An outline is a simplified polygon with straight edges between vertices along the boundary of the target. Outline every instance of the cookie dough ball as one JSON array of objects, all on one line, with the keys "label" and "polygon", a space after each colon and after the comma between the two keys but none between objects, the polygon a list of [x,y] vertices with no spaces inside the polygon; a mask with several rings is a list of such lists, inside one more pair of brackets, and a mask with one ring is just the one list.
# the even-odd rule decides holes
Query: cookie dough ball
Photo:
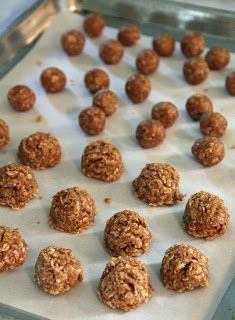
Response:
[{"label": "cookie dough ball", "polygon": [[62,35],[61,40],[61,45],[64,50],[67,54],[72,56],[76,56],[81,54],[83,50],[85,42],[85,38],[81,32],[77,30],[70,30],[68,31]]},{"label": "cookie dough ball", "polygon": [[124,49],[121,43],[122,42],[120,42],[116,40],[109,40],[101,44],[99,54],[104,63],[111,65],[114,65],[119,63],[122,58],[124,53]]},{"label": "cookie dough ball", "polygon": [[80,233],[88,229],[94,224],[96,212],[95,203],[93,199],[90,194],[86,191],[76,186],[76,187],[65,189],[60,191],[54,195],[52,200],[50,212],[50,217],[49,224],[51,228],[64,232],[73,233]]},{"label": "cookie dough ball", "polygon": [[118,98],[116,94],[110,90],[100,90],[94,95],[93,100],[93,105],[103,111],[108,118],[110,116],[117,110],[118,106]]},{"label": "cookie dough ball", "polygon": [[182,201],[185,196],[179,193],[179,182],[180,178],[178,173],[175,168],[165,163],[150,163],[145,166],[142,170],[140,174],[133,182],[133,186],[136,192],[136,194],[139,198],[148,203],[148,205],[153,206],[172,205],[178,203]]},{"label": "cookie dough ball", "polygon": [[235,96],[235,72],[231,72],[226,78],[225,86],[227,91],[230,95]]},{"label": "cookie dough ball", "polygon": [[200,58],[193,58],[188,61],[185,62],[183,68],[184,77],[187,82],[192,85],[196,85],[201,83],[206,80],[209,74],[209,70],[206,61]]},{"label": "cookie dough ball", "polygon": [[34,92],[28,87],[24,85],[16,85],[9,90],[7,97],[10,104],[15,110],[20,111],[27,111],[33,108],[34,105],[36,100],[36,96]]},{"label": "cookie dough ball", "polygon": [[13,209],[19,209],[25,206],[37,193],[39,189],[37,182],[31,169],[27,166],[20,164],[14,163],[0,168],[0,205],[9,207]]},{"label": "cookie dough ball", "polygon": [[98,14],[90,14],[92,15],[88,15],[84,20],[83,24],[83,28],[86,33],[89,37],[94,38],[99,37],[102,33],[105,26],[105,22],[103,18],[103,17]]},{"label": "cookie dough ball", "polygon": [[136,131],[136,137],[137,141],[141,147],[146,148],[152,148],[162,143],[165,137],[165,129],[163,125],[160,121],[156,120],[146,120],[148,121],[143,121],[137,126]]},{"label": "cookie dough ball", "polygon": [[159,65],[160,61],[159,57],[155,51],[147,49],[145,49],[138,54],[136,61],[136,67],[140,73],[147,75],[149,75],[155,72],[157,69]]},{"label": "cookie dough ball", "polygon": [[4,148],[8,144],[10,140],[9,133],[9,128],[6,122],[2,119],[0,119],[0,149]]},{"label": "cookie dough ball", "polygon": [[147,302],[150,297],[152,296],[153,290],[150,283],[150,279],[148,271],[145,265],[139,261],[135,259],[130,257],[121,256],[116,258],[113,258],[107,263],[103,273],[100,280],[97,293],[101,301],[106,304],[113,309],[120,309],[126,311],[130,311],[136,308],[142,304]]},{"label": "cookie dough ball", "polygon": [[60,145],[58,141],[52,134],[48,133],[40,132],[36,132],[28,137],[21,140],[18,150],[18,157],[22,163],[34,169],[41,170],[56,166],[60,162],[61,158],[61,149]]},{"label": "cookie dough ball", "polygon": [[230,54],[227,49],[223,48],[211,48],[208,52],[205,59],[208,65],[211,70],[220,70],[222,69],[229,64],[230,60]]},{"label": "cookie dough ball", "polygon": [[164,128],[168,128],[172,126],[176,121],[179,115],[178,109],[177,108],[173,103],[166,101],[162,102],[160,102],[153,106],[152,111],[152,117],[154,120],[158,120],[163,124]]},{"label": "cookie dough ball", "polygon": [[213,111],[213,105],[211,100],[208,96],[201,94],[197,93],[189,97],[187,101],[186,102],[186,109],[189,116],[195,121],[196,121],[200,120],[203,114],[208,113]]},{"label": "cookie dough ball", "polygon": [[152,43],[154,51],[160,56],[167,57],[172,55],[175,49],[175,42],[174,38],[170,35],[161,35],[159,36],[154,38]]},{"label": "cookie dough ball", "polygon": [[202,165],[206,166],[210,166],[215,165],[222,161],[225,155],[225,148],[223,142],[218,139],[219,138],[213,137],[206,137],[196,140],[192,147],[192,153],[195,157]]},{"label": "cookie dough ball", "polygon": [[131,46],[135,45],[138,40],[139,40],[141,36],[141,32],[139,28],[136,26],[135,26],[129,25],[131,26],[126,26],[122,27],[118,33],[118,39],[122,44],[124,46]]},{"label": "cookie dough ball", "polygon": [[47,92],[52,93],[57,93],[63,91],[65,87],[66,83],[66,77],[63,71],[58,68],[54,67],[50,67],[50,68],[45,69],[42,73],[40,77],[41,84]]},{"label": "cookie dough ball", "polygon": [[145,75],[141,74],[135,74],[128,79],[125,86],[125,90],[128,97],[133,103],[139,103],[145,101],[149,95],[151,91],[151,83],[150,81]]},{"label": "cookie dough ball", "polygon": [[82,157],[81,169],[84,175],[89,176],[87,177],[93,178],[104,181],[110,182],[118,180],[121,176],[124,170],[124,166],[120,152],[117,147],[113,145],[107,141],[102,140],[98,140],[91,143],[84,149]]},{"label": "cookie dough ball", "polygon": [[100,90],[103,89],[108,89],[110,84],[110,80],[108,75],[104,70],[97,68],[96,68],[87,72],[84,78],[84,82],[86,86],[90,91],[91,93],[95,93]]},{"label": "cookie dough ball", "polygon": [[203,51],[205,48],[205,40],[203,36],[197,33],[190,32],[185,35],[181,42],[181,49],[184,55],[188,58],[194,57],[198,57]]},{"label": "cookie dough ball", "polygon": [[68,291],[74,287],[83,280],[83,272],[82,267],[80,261],[75,258],[72,254],[72,250],[63,248],[49,246],[41,251],[36,261],[34,277],[36,284],[44,291],[52,295],[57,295],[62,294]]},{"label": "cookie dough ball", "polygon": [[105,114],[102,110],[96,107],[88,107],[83,110],[79,115],[79,124],[83,131],[89,135],[96,135],[100,133],[104,130],[105,124],[105,118],[106,120]]},{"label": "cookie dough ball", "polygon": [[148,228],[146,221],[140,215],[133,211],[128,210],[124,210],[115,214],[107,221],[106,226],[104,232],[104,242],[108,250],[112,256],[140,256],[149,251],[152,236]]},{"label": "cookie dough ball", "polygon": [[218,137],[216,138],[223,136],[227,128],[228,123],[227,122],[226,118],[221,114],[217,112],[212,112],[203,114],[200,120],[200,129],[202,133],[206,136],[214,137]]},{"label": "cookie dough ball", "polygon": [[162,261],[161,270],[161,275],[163,283],[166,288],[174,290],[178,292],[182,292],[186,290],[192,290],[199,287],[207,287],[209,283],[208,258],[205,255],[194,247],[189,245],[183,244],[179,245],[175,244],[166,251],[164,257]]},{"label": "cookie dough ball", "polygon": [[191,196],[188,201],[186,206],[183,218],[184,225],[186,232],[196,238],[203,238],[211,240],[216,238],[222,235],[226,232],[228,224],[230,223],[230,217],[222,199],[217,196],[204,191],[201,191]]}]

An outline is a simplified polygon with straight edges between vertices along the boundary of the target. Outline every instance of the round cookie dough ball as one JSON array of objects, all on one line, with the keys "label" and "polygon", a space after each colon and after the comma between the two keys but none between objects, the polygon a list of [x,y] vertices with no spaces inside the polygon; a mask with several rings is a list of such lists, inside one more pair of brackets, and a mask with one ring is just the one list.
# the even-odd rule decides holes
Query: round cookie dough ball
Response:
[{"label": "round cookie dough ball", "polygon": [[178,203],[182,201],[185,196],[179,193],[179,182],[180,178],[178,173],[175,168],[165,163],[150,163],[145,166],[142,170],[140,174],[133,182],[133,186],[136,192],[137,197],[148,203],[148,205],[153,206],[172,205]]},{"label": "round cookie dough ball", "polygon": [[224,201],[217,196],[204,191],[201,191],[191,196],[188,201],[185,209],[183,219],[184,225],[186,232],[196,238],[205,238],[211,240],[216,238],[222,235],[226,232],[228,224],[230,223],[230,217],[224,204]]},{"label": "round cookie dough ball", "polygon": [[160,36],[153,38],[153,43],[152,41],[153,48],[158,55],[160,56],[167,57],[172,55],[175,49],[175,42],[174,38],[170,35],[160,35]]},{"label": "round cookie dough ball", "polygon": [[220,70],[222,69],[229,64],[230,60],[230,54],[227,49],[223,48],[211,48],[208,52],[205,59],[208,65],[211,70]]},{"label": "round cookie dough ball", "polygon": [[151,83],[150,81],[145,75],[141,74],[135,74],[128,79],[125,86],[125,90],[128,97],[133,103],[139,103],[145,101],[149,95],[151,91]]},{"label": "round cookie dough ball", "polygon": [[2,119],[0,119],[0,149],[4,148],[9,143],[10,139],[9,132],[9,128],[6,122]]},{"label": "round cookie dough ball", "polygon": [[108,74],[103,70],[98,68],[94,68],[86,73],[84,78],[84,82],[86,86],[90,91],[91,93],[95,93],[100,90],[103,89],[108,89],[110,84],[110,80]]},{"label": "round cookie dough ball", "polygon": [[13,163],[0,168],[0,205],[7,206],[13,209],[19,209],[25,206],[37,193],[39,189],[37,182],[31,169],[27,166],[21,164]]},{"label": "round cookie dough ball", "polygon": [[19,146],[18,151],[18,157],[22,163],[34,169],[41,170],[52,167],[56,166],[60,162],[61,158],[61,149],[60,145],[58,141],[52,134],[48,133],[41,132],[37,132],[27,137],[22,139]]},{"label": "round cookie dough ball", "polygon": [[181,48],[182,52],[187,58],[196,57],[200,55],[203,51],[205,48],[205,40],[203,36],[197,33],[191,32],[185,35],[181,42]]},{"label": "round cookie dough ball", "polygon": [[106,120],[105,114],[102,110],[96,107],[88,107],[81,111],[79,115],[79,124],[83,131],[89,135],[96,135],[100,133],[104,130],[105,124],[105,118]]},{"label": "round cookie dough ball", "polygon": [[205,255],[194,247],[189,245],[183,244],[179,245],[175,244],[166,251],[164,257],[162,261],[161,270],[161,275],[163,283],[166,288],[174,290],[178,292],[182,292],[186,290],[191,290],[195,288],[202,287],[207,287],[209,283],[208,258]]},{"label": "round cookie dough ball", "polygon": [[58,192],[54,195],[51,203],[50,216],[49,224],[51,228],[64,232],[73,233],[80,233],[88,229],[94,224],[96,212],[95,202],[91,196],[88,192],[76,186],[71,188],[65,189]]},{"label": "round cookie dough ball", "polygon": [[58,68],[54,67],[50,67],[50,68],[45,69],[41,74],[40,78],[41,84],[47,92],[52,93],[57,93],[63,91],[65,87],[66,83],[66,77],[63,71]]},{"label": "round cookie dough ball", "polygon": [[200,120],[200,129],[202,133],[206,136],[214,137],[218,137],[216,138],[223,136],[227,128],[228,123],[227,122],[226,118],[221,114],[217,112],[212,112],[203,114]]},{"label": "round cookie dough ball", "polygon": [[157,69],[159,65],[160,61],[159,57],[155,51],[147,49],[146,49],[142,51],[137,55],[136,63],[136,67],[140,73],[147,75],[149,75],[155,72]]},{"label": "round cookie dough ball", "polygon": [[201,83],[205,80],[206,80],[209,74],[209,70],[206,61],[200,58],[193,58],[184,63],[183,70],[184,77],[187,82],[192,85],[196,85]]},{"label": "round cookie dough ball", "polygon": [[160,121],[156,120],[146,120],[148,121],[143,121],[137,126],[136,131],[136,139],[140,146],[144,148],[152,148],[162,143],[165,137],[165,129],[163,125]]},{"label": "round cookie dough ball", "polygon": [[208,96],[198,93],[191,96],[190,96],[186,102],[186,109],[189,116],[195,121],[196,121],[200,120],[203,114],[208,113],[213,111],[213,105],[211,100]]},{"label": "round cookie dough ball", "polygon": [[117,110],[118,106],[118,98],[116,94],[110,90],[100,90],[94,95],[93,100],[93,105],[103,111],[108,118],[110,116]]},{"label": "round cookie dough ball", "polygon": [[34,92],[28,87],[24,85],[16,85],[9,90],[7,97],[10,104],[15,110],[20,111],[27,111],[33,108],[34,105],[36,100],[36,96]]},{"label": "round cookie dough ball", "polygon": [[94,38],[99,37],[102,33],[105,26],[105,22],[103,18],[103,17],[98,14],[89,14],[84,20],[83,24],[83,28],[86,33],[89,37]]},{"label": "round cookie dough ball", "polygon": [[108,250],[112,256],[139,256],[149,251],[149,249],[152,237],[145,219],[135,212],[129,210],[125,210],[115,214],[107,221],[106,226],[104,232],[104,242]]},{"label": "round cookie dough ball", "polygon": [[139,40],[141,36],[141,32],[139,28],[137,26],[133,26],[132,25],[128,26],[125,26],[120,29],[118,33],[118,39],[122,44],[124,46],[131,46],[135,45],[138,40]]},{"label": "round cookie dough ball", "polygon": [[235,96],[235,72],[231,72],[226,78],[225,86],[227,91],[230,95]]},{"label": "round cookie dough ball", "polygon": [[219,138],[213,137],[203,137],[203,138],[196,140],[192,147],[192,153],[195,157],[202,165],[206,166],[210,166],[215,165],[222,161],[225,155],[225,148],[223,142],[218,139]]},{"label": "round cookie dough ball", "polygon": [[77,30],[69,30],[61,36],[61,45],[64,50],[68,55],[75,56],[79,55],[82,53],[85,43],[85,38],[81,32]]},{"label": "round cookie dough ball", "polygon": [[41,251],[36,261],[34,277],[36,284],[44,291],[52,295],[57,295],[62,294],[68,291],[74,287],[83,280],[83,272],[82,267],[80,261],[75,258],[72,254],[72,250],[63,248],[49,246]]},{"label": "round cookie dough ball", "polygon": [[162,102],[160,102],[153,106],[152,111],[152,117],[154,120],[158,120],[163,124],[164,128],[168,128],[172,126],[176,121],[179,115],[178,109],[177,108],[173,103],[166,101]]},{"label": "round cookie dough ball", "polygon": [[99,52],[100,56],[104,63],[111,65],[114,65],[119,63],[122,58],[124,53],[124,49],[121,43],[122,42],[120,42],[116,40],[109,40],[101,44]]},{"label": "round cookie dough ball", "polygon": [[147,302],[150,297],[152,296],[153,290],[150,283],[150,279],[148,271],[145,265],[139,261],[135,259],[130,257],[121,256],[116,258],[112,258],[106,265],[103,273],[100,280],[97,293],[101,301],[106,304],[113,309],[120,309],[126,311],[130,311],[136,308],[142,304]]}]

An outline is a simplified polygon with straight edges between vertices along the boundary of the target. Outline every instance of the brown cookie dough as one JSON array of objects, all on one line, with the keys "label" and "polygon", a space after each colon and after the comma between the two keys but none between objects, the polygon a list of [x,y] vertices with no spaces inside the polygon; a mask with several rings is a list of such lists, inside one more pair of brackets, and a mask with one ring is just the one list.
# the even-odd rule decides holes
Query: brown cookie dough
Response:
[{"label": "brown cookie dough", "polygon": [[21,140],[18,150],[18,157],[22,163],[34,169],[41,170],[52,167],[56,166],[60,162],[61,158],[61,149],[60,145],[58,141],[52,134],[48,133],[40,132],[36,132],[28,137]]},{"label": "brown cookie dough", "polygon": [[89,135],[96,135],[100,133],[104,130],[105,124],[105,118],[106,120],[105,114],[100,108],[94,107],[88,107],[81,111],[81,112],[78,119],[79,120],[79,124],[83,131]]},{"label": "brown cookie dough", "polygon": [[176,121],[179,115],[179,113],[177,108],[173,103],[166,101],[162,101],[164,102],[160,102],[153,106],[152,111],[152,117],[154,120],[158,120],[163,124],[164,128],[168,128],[172,126]]},{"label": "brown cookie dough", "polygon": [[216,138],[223,136],[227,128],[228,123],[225,117],[221,114],[217,112],[212,112],[203,114],[200,120],[200,129],[202,133],[206,136],[214,137],[218,137]]},{"label": "brown cookie dough", "polygon": [[0,149],[4,148],[9,143],[10,139],[9,132],[9,128],[6,122],[2,119],[0,119]]},{"label": "brown cookie dough", "polygon": [[113,309],[120,309],[126,311],[130,311],[138,307],[143,303],[147,303],[148,299],[152,296],[153,290],[150,283],[150,279],[148,271],[145,265],[139,261],[133,258],[129,257],[121,256],[116,258],[112,258],[106,265],[105,269],[101,277],[99,284],[97,293],[101,301],[106,304]]},{"label": "brown cookie dough", "polygon": [[139,103],[145,101],[149,95],[151,91],[151,83],[150,81],[145,75],[141,74],[135,74],[128,79],[126,83],[125,88],[126,93],[130,100],[134,103]]},{"label": "brown cookie dough", "polygon": [[91,143],[84,149],[82,157],[81,169],[84,175],[88,176],[88,177],[109,182],[119,180],[124,170],[124,166],[120,152],[117,147],[113,145],[107,141],[101,140],[96,141]]},{"label": "brown cookie dough", "polygon": [[31,169],[27,166],[20,164],[13,163],[0,168],[0,205],[9,207],[13,209],[19,209],[25,206],[29,201],[31,199],[36,195],[39,189],[37,182]]},{"label": "brown cookie dough", "polygon": [[149,249],[152,237],[145,219],[135,212],[129,210],[125,210],[115,214],[106,222],[106,226],[104,232],[104,242],[108,250],[112,256],[139,256],[149,251]]},{"label": "brown cookie dough", "polygon": [[86,86],[90,91],[91,93],[95,93],[100,90],[103,89],[108,89],[110,84],[110,80],[108,74],[103,70],[98,68],[94,68],[86,73],[84,78],[84,82]]},{"label": "brown cookie dough", "polygon": [[208,96],[198,93],[189,97],[187,101],[186,102],[186,109],[188,114],[192,119],[196,121],[200,120],[200,119],[204,113],[212,112],[213,110],[213,105],[211,100]]},{"label": "brown cookie dough", "polygon": [[94,224],[96,212],[95,203],[93,199],[90,194],[86,191],[77,186],[71,188],[65,189],[58,192],[54,195],[51,203],[50,216],[49,224],[51,228],[64,232],[73,233],[80,233],[88,229]]},{"label": "brown cookie dough", "polygon": [[68,55],[75,56],[79,55],[82,53],[85,43],[85,38],[81,32],[73,29],[66,32],[61,36],[61,45],[64,50]]},{"label": "brown cookie dough", "polygon": [[136,60],[136,67],[139,72],[146,75],[149,75],[155,72],[159,66],[160,62],[159,56],[155,52],[155,51],[149,49],[145,49],[138,54]]},{"label": "brown cookie dough", "polygon": [[133,186],[136,192],[137,196],[151,206],[173,205],[182,201],[185,196],[179,193],[179,182],[180,178],[178,172],[171,166],[165,163],[150,163],[145,166],[142,170],[140,174],[133,182]]},{"label": "brown cookie dough", "polygon": [[198,56],[204,51],[205,47],[205,40],[203,36],[197,33],[192,32],[188,32],[184,37],[181,42],[181,48],[182,52],[187,58],[196,57]]},{"label": "brown cookie dough", "polygon": [[65,87],[66,83],[66,77],[63,71],[58,68],[54,67],[50,67],[50,68],[45,69],[41,74],[40,78],[41,84],[47,92],[52,93],[57,93],[63,91]]},{"label": "brown cookie dough", "polygon": [[34,277],[36,284],[44,291],[52,295],[58,295],[64,293],[68,291],[74,287],[83,280],[83,272],[82,267],[80,261],[75,258],[72,254],[72,250],[63,248],[49,246],[41,251],[36,261]]},{"label": "brown cookie dough", "polygon": [[104,63],[111,65],[118,64],[122,58],[124,53],[124,48],[120,41],[114,40],[108,40],[101,44],[99,51],[100,56]]},{"label": "brown cookie dough", "polygon": [[210,166],[215,165],[222,161],[225,155],[225,148],[223,142],[218,139],[219,138],[213,137],[206,137],[196,140],[192,147],[192,153],[195,157],[202,165],[206,166]]},{"label": "brown cookie dough", "polygon": [[36,100],[36,96],[34,92],[28,87],[24,85],[16,85],[9,90],[7,97],[10,104],[15,110],[20,111],[27,111],[33,108],[34,105]]},{"label": "brown cookie dough", "polygon": [[14,229],[2,226],[0,226],[0,272],[2,272],[15,269],[23,265],[25,261],[28,250],[28,246],[24,240],[21,236],[18,230],[19,229]]},{"label": "brown cookie dough", "polygon": [[235,72],[231,72],[226,78],[225,86],[227,91],[230,95],[235,96]]},{"label": "brown cookie dough", "polygon": [[166,251],[164,257],[162,261],[161,270],[161,275],[163,283],[166,288],[174,290],[178,292],[182,292],[186,290],[191,290],[195,288],[202,287],[207,287],[209,283],[208,258],[205,255],[194,247],[189,245],[183,244],[177,245],[175,244]]},{"label": "brown cookie dough", "polygon": [[222,199],[217,196],[204,191],[201,191],[191,196],[188,201],[186,206],[183,218],[184,225],[186,232],[196,238],[204,238],[210,240],[214,239],[222,235],[226,232],[228,224],[230,223],[230,217]]},{"label": "brown cookie dough", "polygon": [[187,82],[192,85],[196,85],[201,83],[205,80],[206,80],[209,74],[209,70],[206,61],[200,58],[192,58],[184,63],[183,70],[184,77]]},{"label": "brown cookie dough", "polygon": [[94,38],[99,37],[102,33],[105,26],[105,22],[103,18],[103,17],[98,14],[89,14],[84,20],[83,24],[83,28],[86,33],[89,37]]},{"label": "brown cookie dough", "polygon": [[159,36],[154,38],[152,43],[153,47],[153,48],[157,53],[160,56],[167,57],[172,55],[175,49],[175,41],[172,35],[161,35]]},{"label": "brown cookie dough", "polygon": [[208,65],[211,70],[220,70],[222,69],[229,64],[230,60],[230,54],[228,50],[224,48],[211,48],[208,52],[205,59]]},{"label": "brown cookie dough", "polygon": [[136,26],[128,25],[130,26],[126,26],[122,27],[118,33],[118,39],[122,44],[124,46],[131,46],[135,45],[138,40],[139,40],[141,36],[141,32],[139,28]]},{"label": "brown cookie dough", "polygon": [[110,116],[117,110],[118,106],[118,98],[116,94],[110,90],[100,90],[94,95],[93,100],[93,104],[94,106],[99,108],[104,112],[107,117]]},{"label": "brown cookie dough", "polygon": [[165,137],[165,129],[163,125],[160,121],[156,120],[146,120],[148,121],[143,121],[137,126],[136,131],[136,139],[139,145],[144,148],[152,148],[162,143]]}]

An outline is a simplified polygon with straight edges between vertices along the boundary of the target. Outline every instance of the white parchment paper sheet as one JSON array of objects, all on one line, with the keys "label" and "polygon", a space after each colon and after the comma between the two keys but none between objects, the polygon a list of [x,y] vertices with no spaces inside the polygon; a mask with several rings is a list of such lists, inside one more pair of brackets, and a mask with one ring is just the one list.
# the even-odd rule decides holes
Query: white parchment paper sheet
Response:
[{"label": "white parchment paper sheet", "polygon": [[[27,207],[16,212],[4,207],[0,208],[0,224],[18,228],[31,248],[25,265],[16,271],[0,274],[0,301],[51,319],[103,319],[192,319],[210,319],[234,274],[234,251],[235,243],[234,214],[235,210],[234,197],[235,172],[234,167],[235,151],[230,148],[235,142],[235,116],[234,99],[224,91],[224,80],[227,73],[235,68],[235,60],[233,56],[229,67],[220,72],[211,72],[208,80],[199,86],[190,86],[184,82],[182,75],[182,67],[184,59],[178,49],[172,58],[162,58],[160,68],[151,78],[153,89],[149,99],[142,104],[132,105],[125,95],[124,86],[127,77],[135,72],[134,64],[136,53],[143,48],[151,46],[151,37],[144,36],[136,47],[126,49],[123,61],[118,66],[104,66],[98,55],[98,46],[104,39],[116,37],[116,29],[106,28],[103,36],[97,40],[87,39],[84,54],[79,57],[70,58],[61,50],[59,41],[61,33],[70,28],[81,28],[82,18],[78,14],[64,13],[57,16],[52,24],[33,49],[0,83],[0,116],[9,123],[11,135],[11,143],[0,155],[1,166],[16,160],[16,152],[21,139],[38,130],[49,131],[57,136],[63,148],[63,156],[61,164],[52,169],[35,172],[43,199],[31,201]],[[155,293],[148,303],[129,313],[113,311],[98,300],[96,293],[98,281],[106,263],[110,257],[103,247],[103,231],[106,220],[115,213],[124,209],[137,210],[148,222],[154,238],[149,252],[140,258],[149,268]],[[106,130],[97,138],[107,138],[120,148],[125,164],[126,170],[121,180],[110,184],[90,179],[82,175],[80,171],[81,154],[85,146],[97,137],[86,137],[77,124],[77,117],[82,108],[91,105],[92,97],[83,84],[83,77],[87,70],[98,66],[103,68],[109,73],[111,80],[111,88],[120,96],[120,106],[116,114],[107,119]],[[204,168],[193,159],[190,149],[194,141],[201,136],[198,124],[191,121],[185,112],[185,100],[195,92],[205,92],[213,99],[215,110],[220,111],[229,119],[229,128],[223,140],[226,146],[226,159],[216,167]],[[160,265],[164,252],[171,244],[184,242],[194,245],[208,256],[210,265],[210,286],[206,289],[200,289],[180,294],[164,288],[159,278]],[[40,250],[49,245],[54,245],[71,248],[76,256],[81,260],[85,275],[83,283],[65,295],[54,297],[46,294],[35,285],[33,279],[34,265]],[[231,215],[232,221],[227,233],[222,237],[213,241],[197,240],[187,235],[182,228],[182,216],[187,199],[191,194],[205,189],[222,197],[225,201]],[[47,224],[51,198],[57,191],[77,184],[91,193],[95,198],[97,205],[97,220],[92,228],[80,235],[72,235],[50,230]],[[182,204],[170,207],[152,208],[134,197],[131,182],[136,177],[147,162],[166,162],[176,167],[181,177],[180,190],[188,196]],[[134,136],[136,126],[140,121],[149,117],[152,105],[160,100],[168,100],[174,102],[180,110],[180,116],[175,126],[167,130],[167,137],[159,147],[143,151],[136,143]],[[29,85],[37,94],[36,107],[29,112],[19,113],[13,110],[6,101],[6,95],[10,87],[19,83]],[[46,94],[39,84],[40,71],[49,66],[57,66],[64,70],[68,79],[67,89],[62,94]],[[107,197],[112,197],[112,202],[109,206],[102,201]],[[45,121],[39,124],[35,120],[40,113]],[[42,65],[38,67],[38,60],[43,61]]]}]

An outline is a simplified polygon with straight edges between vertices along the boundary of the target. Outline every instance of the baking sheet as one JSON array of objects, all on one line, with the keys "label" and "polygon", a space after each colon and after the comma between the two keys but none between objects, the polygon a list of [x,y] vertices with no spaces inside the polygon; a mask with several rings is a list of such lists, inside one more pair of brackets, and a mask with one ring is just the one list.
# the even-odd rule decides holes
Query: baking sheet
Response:
[{"label": "baking sheet", "polygon": [[[200,85],[193,87],[185,83],[182,76],[182,67],[184,60],[178,49],[173,57],[161,59],[160,69],[151,77],[153,89],[149,98],[146,102],[133,106],[126,97],[123,89],[128,76],[135,72],[134,65],[136,52],[151,45],[151,37],[144,36],[136,46],[125,50],[123,61],[118,66],[106,66],[100,61],[97,48],[102,41],[116,36],[116,29],[106,28],[103,36],[95,41],[87,39],[84,54],[79,57],[69,58],[60,47],[59,40],[61,33],[70,28],[81,28],[82,16],[70,13],[62,13],[57,15],[53,23],[40,39],[34,48],[0,83],[0,95],[1,117],[9,123],[12,141],[5,151],[1,151],[0,161],[2,165],[15,161],[17,149],[21,138],[39,130],[51,132],[57,136],[63,148],[63,157],[60,166],[40,172],[35,171],[35,175],[39,183],[42,200],[32,200],[27,207],[16,212],[4,207],[0,208],[0,224],[18,228],[31,249],[23,268],[0,275],[0,302],[52,319],[157,319],[203,319],[210,319],[230,282],[234,274],[234,249],[235,245],[234,214],[235,210],[234,197],[235,175],[234,164],[235,150],[230,147],[235,144],[235,119],[234,98],[229,96],[224,89],[224,78],[235,66],[234,55],[228,68],[220,72],[211,72],[208,80]],[[154,238],[149,252],[138,259],[148,265],[155,293],[148,303],[129,313],[112,310],[100,302],[96,295],[96,289],[101,273],[110,257],[103,247],[103,231],[106,220],[115,213],[124,209],[130,209],[139,212],[148,222]],[[226,158],[216,167],[204,168],[193,159],[190,150],[194,141],[201,136],[197,123],[193,123],[185,113],[185,100],[195,92],[204,92],[212,98],[215,110],[223,113],[229,120],[229,128],[223,140],[226,146]],[[210,287],[179,294],[164,288],[159,278],[160,265],[164,252],[171,244],[184,242],[194,245],[208,256],[210,266]],[[71,248],[82,263],[85,275],[83,283],[64,295],[55,297],[46,294],[33,283],[34,264],[40,250],[49,245],[53,245]],[[182,216],[187,199],[191,194],[201,190],[205,190],[221,196],[225,201],[231,216],[231,225],[224,236],[213,241],[196,240],[185,233],[181,226]],[[51,198],[57,191],[77,184],[91,193],[96,200],[97,208],[97,218],[94,227],[79,235],[72,235],[51,230],[47,224]],[[131,183],[147,162],[166,162],[176,167],[181,177],[180,190],[187,195],[183,203],[175,206],[158,208],[151,208],[134,197]],[[98,137],[86,137],[77,124],[78,113],[85,107],[91,105],[92,97],[83,84],[83,77],[87,70],[100,65],[111,76],[111,88],[120,96],[120,107],[112,117],[108,118],[105,131]],[[90,179],[82,175],[80,171],[81,152],[88,143],[99,138],[107,138],[120,148],[126,168],[124,175],[119,181],[110,184]],[[143,150],[136,144],[134,136],[136,126],[140,121],[149,117],[152,105],[160,100],[169,100],[175,103],[180,110],[180,116],[175,126],[167,130],[167,138],[158,148]],[[19,82],[30,86],[37,94],[36,108],[26,113],[19,113],[11,109],[6,101],[6,95],[10,87]],[[67,91],[56,95],[46,94],[39,84],[40,71],[49,66],[57,66],[64,70],[68,78]],[[40,114],[45,120],[41,123],[36,123],[36,117]],[[113,198],[109,206],[103,200],[107,197]]]}]

